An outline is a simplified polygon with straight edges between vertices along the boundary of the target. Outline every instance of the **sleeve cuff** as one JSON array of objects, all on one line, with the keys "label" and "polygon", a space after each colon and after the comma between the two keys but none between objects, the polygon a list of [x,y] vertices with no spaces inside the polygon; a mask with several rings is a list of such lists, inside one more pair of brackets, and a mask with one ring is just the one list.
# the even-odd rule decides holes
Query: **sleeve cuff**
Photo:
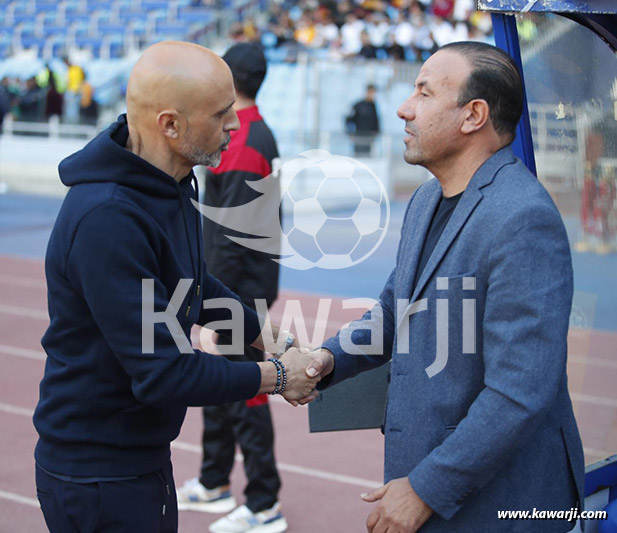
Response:
[{"label": "sleeve cuff", "polygon": [[445,490],[442,484],[435,482],[432,476],[428,476],[426,471],[421,462],[408,476],[410,484],[420,499],[430,507],[437,514],[446,520],[451,519],[460,509],[464,505],[465,498],[460,498],[454,501],[452,494]]},{"label": "sleeve cuff", "polygon": [[230,367],[230,373],[233,377],[230,384],[231,385],[227,403],[249,399],[257,395],[261,384],[261,371],[257,363],[251,362],[229,362]]}]

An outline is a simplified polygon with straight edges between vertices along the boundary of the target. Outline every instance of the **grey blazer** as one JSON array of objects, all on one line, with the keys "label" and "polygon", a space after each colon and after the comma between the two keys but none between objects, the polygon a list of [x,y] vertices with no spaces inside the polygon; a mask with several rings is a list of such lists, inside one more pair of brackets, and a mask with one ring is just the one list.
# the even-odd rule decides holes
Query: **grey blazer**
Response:
[{"label": "grey blazer", "polygon": [[335,354],[335,370],[327,386],[392,360],[391,377],[384,425],[385,441],[385,482],[407,475],[414,490],[436,512],[420,530],[424,532],[569,531],[573,526],[563,521],[498,520],[497,510],[569,510],[583,501],[584,463],[582,447],[567,387],[566,364],[568,326],[573,292],[573,276],[567,235],[558,210],[542,185],[506,147],[494,154],[473,176],[422,273],[415,271],[433,213],[442,193],[439,183],[433,179],[421,186],[409,202],[403,223],[396,265],[385,285],[378,305],[352,326],[351,340],[356,344],[370,344],[371,333],[359,326],[378,323],[384,345],[380,353],[349,354],[341,347],[342,333],[323,344]]}]

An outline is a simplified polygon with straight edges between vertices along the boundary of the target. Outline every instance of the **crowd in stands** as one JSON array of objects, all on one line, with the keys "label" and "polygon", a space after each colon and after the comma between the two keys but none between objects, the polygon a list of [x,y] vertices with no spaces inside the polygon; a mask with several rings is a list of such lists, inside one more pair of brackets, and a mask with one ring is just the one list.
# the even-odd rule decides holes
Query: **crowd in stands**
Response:
[{"label": "crowd in stands", "polygon": [[15,120],[25,122],[44,122],[55,116],[64,123],[75,124],[96,124],[98,116],[98,106],[94,96],[94,89],[89,82],[85,71],[78,65],[71,63],[68,58],[64,58],[65,69],[54,71],[48,65],[39,73],[24,80],[5,77],[0,80],[0,133],[4,117],[9,112]]},{"label": "crowd in stands", "polygon": [[273,2],[266,23],[258,24],[252,18],[237,24],[232,28],[231,36],[234,41],[260,41],[271,56],[279,56],[273,51],[284,51],[283,60],[294,61],[299,50],[315,51],[322,57],[337,59],[355,57],[370,59],[388,59],[416,61],[423,61],[438,47],[450,42],[466,40],[492,41],[492,28],[490,15],[475,10],[474,0],[318,0],[306,0],[294,1],[283,0]]},{"label": "crowd in stands", "polygon": [[[300,51],[306,51],[320,58],[337,60],[349,58],[423,61],[440,46],[454,41],[469,40],[493,41],[490,15],[475,10],[475,0],[271,0],[263,5],[261,15],[244,17],[244,21],[232,25],[230,35],[232,41],[256,41],[262,44],[270,61],[295,62]],[[53,73],[48,64],[38,75],[27,79],[3,79],[0,84],[0,128],[5,114],[10,112],[16,121],[43,122],[56,115],[65,123],[97,124],[98,110],[93,87],[88,81],[84,69],[64,59],[63,64],[55,58]],[[218,5],[219,0],[194,0],[186,9]]]}]

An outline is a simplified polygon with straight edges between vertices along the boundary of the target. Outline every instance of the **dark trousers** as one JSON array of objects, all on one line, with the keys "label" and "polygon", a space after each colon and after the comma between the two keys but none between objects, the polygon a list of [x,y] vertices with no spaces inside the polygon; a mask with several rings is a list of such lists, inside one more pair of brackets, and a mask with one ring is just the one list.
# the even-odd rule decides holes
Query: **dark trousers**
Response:
[{"label": "dark trousers", "polygon": [[[238,443],[244,458],[244,467],[248,482],[244,492],[247,506],[252,512],[258,512],[272,507],[277,500],[281,484],[275,462],[273,425],[267,397],[258,397],[252,400],[219,406],[203,407],[204,428],[203,437],[203,458],[201,470],[200,481],[206,488],[210,489],[229,484],[234,461],[236,443]],[[263,353],[253,348],[246,347],[246,360],[263,360]]]},{"label": "dark trousers", "polygon": [[137,532],[160,533],[176,533],[178,528],[178,516],[176,494],[173,478],[171,461],[166,466],[157,471],[128,480],[87,483],[78,483],[61,480],[48,474],[37,465],[36,470],[37,495],[50,533],[88,533],[93,532],[133,533]]}]

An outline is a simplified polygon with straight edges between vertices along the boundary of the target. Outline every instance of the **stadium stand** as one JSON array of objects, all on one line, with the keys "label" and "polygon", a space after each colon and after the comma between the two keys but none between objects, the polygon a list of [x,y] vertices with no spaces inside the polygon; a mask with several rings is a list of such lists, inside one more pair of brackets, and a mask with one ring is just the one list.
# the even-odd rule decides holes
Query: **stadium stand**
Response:
[{"label": "stadium stand", "polygon": [[[0,0],[0,77],[15,97],[12,116],[5,120],[4,137],[19,134],[71,138],[88,138],[123,111],[123,98],[129,72],[141,50],[152,43],[164,40],[182,40],[200,43],[221,53],[235,41],[255,41],[263,46],[269,61],[269,70],[258,104],[276,134],[283,157],[292,157],[306,150],[318,147],[340,154],[352,154],[353,140],[345,130],[345,119],[353,102],[362,97],[368,82],[377,85],[377,106],[381,119],[381,133],[374,144],[371,158],[396,173],[395,167],[401,160],[402,145],[393,142],[402,129],[395,110],[407,96],[421,62],[438,44],[461,38],[492,40],[489,17],[475,12],[472,0],[410,0],[335,2],[308,0],[293,1],[285,0]],[[66,114],[70,98],[65,98],[65,114],[47,119],[43,100],[48,89],[47,69],[52,72],[61,94],[67,87],[67,66],[65,56],[85,71],[99,109],[98,125],[80,124]],[[39,122],[20,116],[18,103],[28,79],[34,76],[40,88]]]}]

